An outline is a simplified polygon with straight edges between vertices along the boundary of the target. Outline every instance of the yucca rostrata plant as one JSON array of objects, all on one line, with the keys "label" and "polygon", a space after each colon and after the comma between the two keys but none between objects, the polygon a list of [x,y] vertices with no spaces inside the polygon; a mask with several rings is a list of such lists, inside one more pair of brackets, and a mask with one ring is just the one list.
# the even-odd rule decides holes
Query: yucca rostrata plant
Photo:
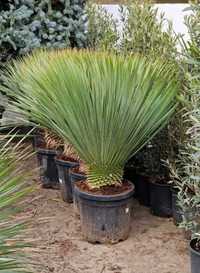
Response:
[{"label": "yucca rostrata plant", "polygon": [[29,120],[51,129],[74,146],[81,159],[86,162],[87,166],[88,185],[92,188],[98,188],[106,185],[121,184],[123,175],[123,169],[125,162],[145,145],[166,123],[177,105],[176,97],[179,85],[177,80],[175,68],[160,60],[152,61],[140,56],[123,57],[104,53],[98,53],[87,51],[77,51],[63,50],[61,51],[42,51],[36,52],[32,55],[17,61],[7,68],[7,72],[4,76],[5,85],[2,89],[12,98],[12,104],[16,111],[24,114]]},{"label": "yucca rostrata plant", "polygon": [[29,245],[25,242],[25,231],[27,227],[27,223],[23,220],[23,221],[16,218],[16,214],[18,210],[16,206],[26,194],[32,190],[25,181],[28,177],[24,170],[19,166],[18,161],[26,158],[31,154],[26,150],[20,150],[18,144],[12,145],[11,142],[12,138],[5,136],[0,135],[0,272],[5,273],[14,273],[30,272],[27,260],[23,254],[24,252],[24,248]]}]

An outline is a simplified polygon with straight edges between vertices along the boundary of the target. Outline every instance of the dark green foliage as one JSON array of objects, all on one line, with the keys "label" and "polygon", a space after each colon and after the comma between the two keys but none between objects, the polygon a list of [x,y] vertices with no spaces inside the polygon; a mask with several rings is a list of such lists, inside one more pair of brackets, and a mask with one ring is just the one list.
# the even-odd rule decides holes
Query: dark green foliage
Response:
[{"label": "dark green foliage", "polygon": [[169,176],[169,172],[164,163],[164,161],[166,161],[174,155],[175,153],[176,148],[170,136],[169,135],[169,126],[167,126],[152,139],[141,151],[136,154],[136,156],[129,161],[128,166],[134,168],[132,169],[136,169],[137,173],[143,174],[148,176],[152,176],[160,178],[168,178]]},{"label": "dark green foliage", "polygon": [[4,2],[0,5],[0,61],[5,61],[14,56],[24,54],[35,48],[45,47],[50,48],[83,47],[85,44],[84,5],[86,0],[12,0]]}]

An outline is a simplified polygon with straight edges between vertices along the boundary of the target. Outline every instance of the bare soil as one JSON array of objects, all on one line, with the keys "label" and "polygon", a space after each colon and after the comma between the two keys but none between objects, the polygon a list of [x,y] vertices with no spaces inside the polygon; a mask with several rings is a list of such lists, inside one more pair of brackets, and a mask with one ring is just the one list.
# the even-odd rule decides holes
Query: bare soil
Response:
[{"label": "bare soil", "polygon": [[133,184],[127,181],[123,181],[121,185],[104,186],[99,189],[91,189],[85,181],[80,181],[79,183],[78,181],[76,185],[83,191],[88,192],[86,193],[91,193],[95,195],[115,195],[120,194],[126,192],[127,192],[134,189]]},{"label": "bare soil", "polygon": [[[129,239],[115,245],[95,245],[84,241],[81,235],[80,218],[74,213],[73,204],[64,203],[61,199],[59,191],[53,190],[38,188],[40,189],[30,196],[27,201],[24,216],[31,216],[33,223],[33,228],[29,233],[34,240],[38,250],[32,253],[36,260],[42,267],[34,273],[47,273],[51,272],[56,273],[190,273],[189,265],[188,242],[184,237],[182,231],[173,225],[172,219],[163,219],[151,215],[148,208],[142,207],[134,200],[134,214],[132,222],[132,230]],[[33,183],[39,184],[39,180],[37,176]],[[33,168],[36,164],[35,158],[32,163]]]}]

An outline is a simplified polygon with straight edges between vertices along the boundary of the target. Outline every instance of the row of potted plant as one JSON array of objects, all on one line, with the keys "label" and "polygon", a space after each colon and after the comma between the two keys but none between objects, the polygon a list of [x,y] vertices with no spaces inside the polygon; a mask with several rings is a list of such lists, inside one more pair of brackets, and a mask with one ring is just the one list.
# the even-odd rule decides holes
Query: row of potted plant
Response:
[{"label": "row of potted plant", "polygon": [[128,174],[125,170],[125,177],[129,178],[130,180],[134,182],[136,189],[135,195],[138,200],[140,204],[151,208],[151,210],[152,214],[161,217],[171,217],[172,215],[172,187],[170,183],[170,178],[154,176],[155,177],[152,177],[140,174],[135,173],[135,176],[133,170]]},{"label": "row of potted plant", "polygon": [[34,142],[33,146],[36,151],[40,173],[40,179],[44,188],[60,189],[63,201],[70,203],[73,202],[73,186],[75,182],[81,180],[85,178],[84,165],[70,144],[64,144],[61,138],[52,133],[48,130],[44,129],[45,130],[36,130],[34,137]]}]

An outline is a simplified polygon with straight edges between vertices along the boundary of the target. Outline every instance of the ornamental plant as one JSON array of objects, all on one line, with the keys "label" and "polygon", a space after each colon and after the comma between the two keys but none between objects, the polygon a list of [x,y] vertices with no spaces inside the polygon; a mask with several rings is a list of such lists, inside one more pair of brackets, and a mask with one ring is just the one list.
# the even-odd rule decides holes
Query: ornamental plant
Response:
[{"label": "ornamental plant", "polygon": [[128,159],[136,153],[165,125],[174,111],[177,104],[176,96],[179,86],[176,75],[175,67],[159,60],[151,62],[144,57],[140,56],[123,57],[105,53],[97,53],[89,51],[73,51],[63,50],[61,51],[44,51],[36,52],[31,56],[16,62],[8,68],[7,73],[4,78],[5,84],[3,90],[13,97],[12,104],[15,109],[40,126],[46,127],[54,131],[74,147],[80,157],[87,165],[88,184],[91,188],[122,183],[123,168]]}]

